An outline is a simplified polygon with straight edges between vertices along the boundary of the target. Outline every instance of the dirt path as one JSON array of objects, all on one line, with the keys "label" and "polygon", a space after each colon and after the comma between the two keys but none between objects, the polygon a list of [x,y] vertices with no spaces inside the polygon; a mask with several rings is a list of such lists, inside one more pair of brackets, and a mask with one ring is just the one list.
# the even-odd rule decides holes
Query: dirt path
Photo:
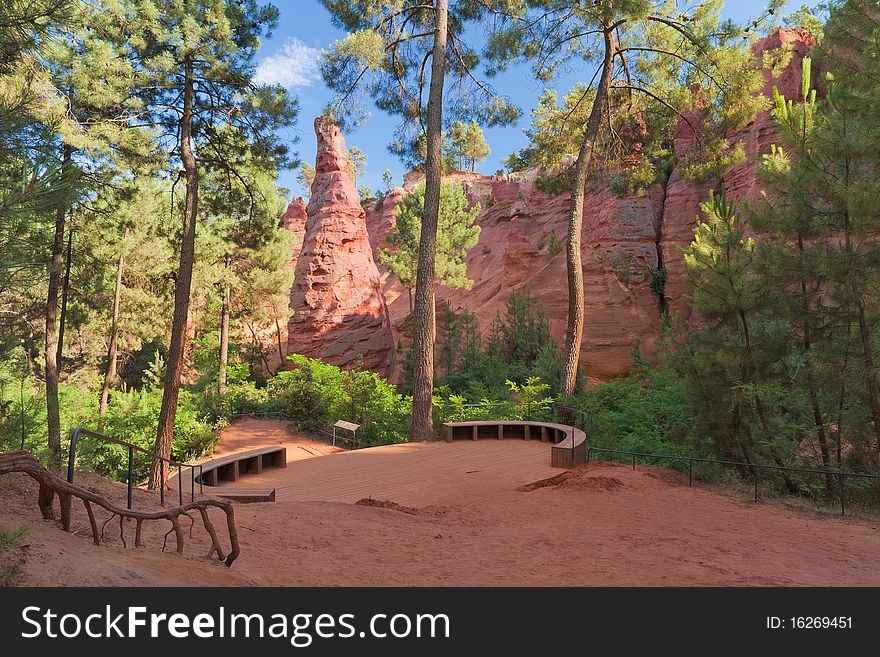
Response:
[{"label": "dirt path", "polygon": [[290,430],[288,421],[249,417],[243,417],[222,430],[219,451],[213,456],[220,456],[255,448],[276,445],[286,445],[288,463],[342,451],[342,450]]},{"label": "dirt path", "polygon": [[[249,539],[239,568],[263,584],[328,585],[714,585],[880,585],[880,529],[871,523],[732,498],[712,489],[692,488],[672,477],[612,464],[590,464],[555,486],[538,487],[530,492],[511,490],[455,503],[399,511],[359,505],[283,502],[265,510],[254,505],[242,508],[238,518]],[[269,560],[277,565],[271,575],[260,565]]]},{"label": "dirt path", "polygon": [[[686,477],[664,469],[593,463],[564,475],[555,470],[554,479],[523,486],[493,479],[484,471],[467,487],[445,486],[428,475],[406,485],[427,491],[443,489],[443,502],[434,505],[414,504],[405,499],[373,500],[371,505],[321,501],[284,501],[235,507],[243,553],[231,570],[199,559],[207,544],[197,530],[185,558],[159,552],[165,527],[151,527],[146,534],[147,549],[124,549],[116,536],[108,536],[108,545],[95,547],[88,541],[88,519],[75,505],[73,520],[77,535],[66,534],[38,517],[35,485],[29,479],[11,476],[0,479],[0,530],[26,524],[34,530],[25,547],[0,553],[0,571],[9,583],[28,585],[70,584],[127,585],[169,584],[240,585],[743,585],[880,586],[880,525],[863,520],[829,516],[768,502],[754,503],[711,487],[687,487]],[[125,487],[85,475],[82,481],[123,502]],[[253,447],[243,425],[236,425],[224,449]],[[157,503],[150,493],[136,490],[136,503],[140,509]],[[260,440],[284,439],[259,420]],[[338,458],[333,455],[309,460],[311,466]]]}]

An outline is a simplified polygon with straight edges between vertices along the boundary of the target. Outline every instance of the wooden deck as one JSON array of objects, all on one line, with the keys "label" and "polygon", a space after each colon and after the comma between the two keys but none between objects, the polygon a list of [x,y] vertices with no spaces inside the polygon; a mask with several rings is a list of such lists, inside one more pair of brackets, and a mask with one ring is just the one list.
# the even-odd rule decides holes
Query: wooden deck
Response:
[{"label": "wooden deck", "polygon": [[288,463],[286,468],[272,469],[247,477],[248,487],[276,488],[276,501],[327,501],[352,503],[366,497],[390,500],[404,505],[419,506],[460,501],[470,494],[486,495],[497,489],[509,490],[534,481],[560,474],[559,470],[550,466],[550,446],[539,441],[507,440],[410,443],[337,453]]}]

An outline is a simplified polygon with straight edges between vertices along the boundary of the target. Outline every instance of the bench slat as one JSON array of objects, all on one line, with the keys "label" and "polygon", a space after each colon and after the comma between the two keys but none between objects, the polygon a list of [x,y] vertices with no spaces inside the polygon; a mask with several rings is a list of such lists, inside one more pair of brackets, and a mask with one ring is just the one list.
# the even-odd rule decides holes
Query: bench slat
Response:
[{"label": "bench slat", "polygon": [[266,502],[275,502],[275,489],[231,489],[225,490],[221,488],[213,494],[221,498],[243,503]]}]

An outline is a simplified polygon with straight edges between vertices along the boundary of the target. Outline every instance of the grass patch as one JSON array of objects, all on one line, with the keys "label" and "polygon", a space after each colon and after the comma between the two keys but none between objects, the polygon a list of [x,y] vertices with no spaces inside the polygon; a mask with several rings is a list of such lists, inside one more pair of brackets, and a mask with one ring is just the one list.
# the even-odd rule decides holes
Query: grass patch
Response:
[{"label": "grass patch", "polygon": [[29,527],[23,525],[15,529],[0,531],[0,551],[6,550],[17,546],[29,535],[31,531]]}]

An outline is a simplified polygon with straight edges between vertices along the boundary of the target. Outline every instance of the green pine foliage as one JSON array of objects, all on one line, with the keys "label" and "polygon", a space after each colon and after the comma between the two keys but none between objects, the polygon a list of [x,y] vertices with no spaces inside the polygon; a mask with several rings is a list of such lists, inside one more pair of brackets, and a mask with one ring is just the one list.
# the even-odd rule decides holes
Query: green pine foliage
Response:
[{"label": "green pine foliage", "polygon": [[560,354],[550,335],[549,322],[527,288],[510,292],[504,315],[497,315],[484,339],[474,316],[467,308],[454,310],[447,306],[440,314],[438,324],[438,353],[437,366],[444,377],[438,381],[438,387],[449,394],[460,395],[471,403],[489,399],[504,400],[510,397],[511,385],[526,385],[530,378],[549,386],[550,394],[555,394],[555,386],[561,366]]},{"label": "green pine foliage", "polygon": [[[435,268],[436,279],[439,284],[454,289],[469,289],[474,282],[468,278],[465,259],[468,251],[479,241],[480,227],[473,224],[482,207],[478,203],[470,207],[463,189],[457,185],[442,183],[440,194],[440,207]],[[404,287],[411,290],[415,287],[422,216],[424,204],[425,186],[423,182],[404,197],[395,210],[395,223],[387,239],[392,248],[379,251],[378,257],[379,263],[386,267],[400,279]]]},{"label": "green pine foliage", "polygon": [[489,156],[491,152],[482,130],[475,119],[467,123],[457,121],[453,123],[449,131],[446,152],[447,157],[456,163],[456,170],[463,171],[470,170],[471,172],[475,171],[476,165]]}]

